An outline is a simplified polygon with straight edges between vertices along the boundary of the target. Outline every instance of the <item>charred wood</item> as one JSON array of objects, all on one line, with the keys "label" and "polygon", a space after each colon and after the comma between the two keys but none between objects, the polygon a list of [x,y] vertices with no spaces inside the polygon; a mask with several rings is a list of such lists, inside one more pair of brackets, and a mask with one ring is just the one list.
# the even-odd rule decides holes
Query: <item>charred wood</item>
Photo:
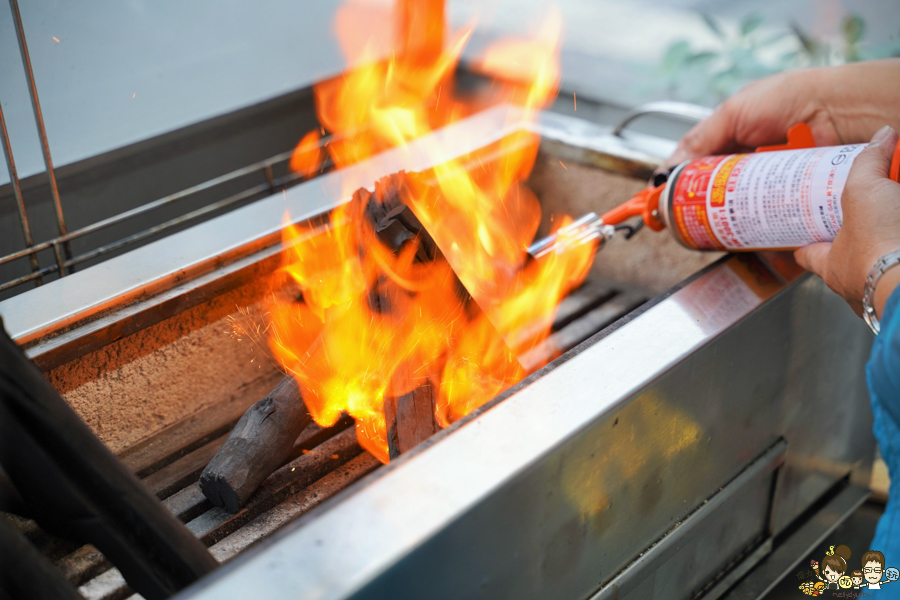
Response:
[{"label": "charred wood", "polygon": [[200,475],[200,489],[213,505],[224,508],[232,513],[238,512],[265,479],[289,458],[295,441],[311,421],[296,381],[290,376],[286,376],[269,394],[249,408],[240,419],[226,441]]},{"label": "charred wood", "polygon": [[[430,263],[441,256],[436,244],[410,208],[401,202],[406,175],[402,172],[376,181],[374,195],[362,188],[355,193],[353,200],[359,204],[363,217],[359,220],[360,240],[366,240],[365,229],[370,226],[381,243],[396,256],[409,244],[416,244],[415,263]],[[427,375],[416,377],[408,365],[400,365],[384,403],[389,458],[394,459],[434,434],[439,428],[434,418],[435,402],[435,387]],[[369,292],[369,306],[389,322],[398,322],[405,317],[402,310],[404,296],[410,293],[396,283],[382,276]],[[457,281],[457,290],[463,290]]]}]

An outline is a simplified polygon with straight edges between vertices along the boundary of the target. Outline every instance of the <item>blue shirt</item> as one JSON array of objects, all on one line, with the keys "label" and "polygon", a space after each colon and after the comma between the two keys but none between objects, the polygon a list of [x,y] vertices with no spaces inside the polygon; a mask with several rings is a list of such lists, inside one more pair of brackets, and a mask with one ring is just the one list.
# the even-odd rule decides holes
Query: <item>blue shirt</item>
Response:
[{"label": "blue shirt", "polygon": [[[882,455],[887,465],[891,480],[888,501],[884,514],[880,520],[870,549],[880,551],[885,555],[886,567],[900,567],[900,285],[886,302],[881,321],[881,331],[875,340],[867,367],[867,378],[874,421],[873,429]],[[889,586],[900,586],[900,582],[892,582]]]}]

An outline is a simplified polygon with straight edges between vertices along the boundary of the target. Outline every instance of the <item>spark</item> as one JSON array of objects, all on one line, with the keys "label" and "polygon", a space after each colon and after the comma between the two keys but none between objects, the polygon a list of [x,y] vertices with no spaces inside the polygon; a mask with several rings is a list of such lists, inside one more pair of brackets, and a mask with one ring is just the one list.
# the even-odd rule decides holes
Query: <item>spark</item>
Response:
[{"label": "spark", "polygon": [[135,98],[136,94],[137,93],[133,93],[133,96],[131,97]]},{"label": "spark", "polygon": [[574,111],[578,112],[577,111],[577,98],[575,93],[573,91],[573,95]]},{"label": "spark", "polygon": [[567,171],[568,170],[567,167],[563,164],[561,160],[559,160],[559,164]]},{"label": "spark", "polygon": [[283,195],[283,198],[286,202],[286,191],[284,188],[282,191]]},{"label": "spark", "polygon": [[60,43],[60,40],[54,36],[52,38],[55,42]]}]

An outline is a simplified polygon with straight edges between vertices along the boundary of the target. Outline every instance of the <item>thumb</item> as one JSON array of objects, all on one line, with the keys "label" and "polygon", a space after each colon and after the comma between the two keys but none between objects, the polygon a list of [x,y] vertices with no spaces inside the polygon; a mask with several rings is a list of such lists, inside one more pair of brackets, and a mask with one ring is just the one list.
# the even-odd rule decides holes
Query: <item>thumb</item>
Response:
[{"label": "thumb", "polygon": [[800,266],[809,271],[810,271],[823,278],[827,268],[829,254],[831,249],[831,242],[820,242],[803,247],[795,251],[795,259]]},{"label": "thumb", "polygon": [[719,106],[711,116],[697,124],[682,137],[675,151],[666,163],[673,166],[705,155],[717,154],[733,143],[735,125],[733,113],[727,103]]},{"label": "thumb", "polygon": [[894,150],[899,136],[891,127],[886,125],[879,130],[873,137],[868,147],[860,153],[853,162],[852,168],[859,175],[887,179]]}]

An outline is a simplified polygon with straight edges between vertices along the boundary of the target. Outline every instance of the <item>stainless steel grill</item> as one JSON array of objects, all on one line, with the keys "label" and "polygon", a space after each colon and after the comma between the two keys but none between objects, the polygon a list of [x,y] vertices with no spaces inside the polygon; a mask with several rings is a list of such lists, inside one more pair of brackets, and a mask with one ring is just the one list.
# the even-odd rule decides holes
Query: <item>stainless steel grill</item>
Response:
[{"label": "stainless steel grill", "polygon": [[[281,373],[222,332],[237,307],[255,307],[280,259],[279,230],[286,209],[297,220],[315,219],[344,199],[343,194],[401,169],[422,170],[440,160],[417,144],[374,157],[369,163],[335,171],[105,262],[102,269],[88,269],[0,302],[7,327],[81,415],[226,567],[181,594],[180,598],[409,597],[635,598],[752,597],[753,572],[768,568],[770,581],[784,573],[803,552],[785,549],[811,545],[863,500],[873,449],[861,363],[870,340],[863,327],[819,281],[800,273],[787,256],[706,256],[684,250],[668,237],[645,232],[630,240],[615,239],[599,255],[588,281],[561,304],[552,335],[531,359],[560,356],[496,399],[383,468],[359,448],[346,420],[329,430],[309,429],[297,441],[291,457],[236,516],[211,507],[198,491],[197,476],[245,408],[268,391]],[[548,215],[538,234],[548,231],[551,214],[600,212],[641,188],[656,163],[672,149],[669,142],[635,134],[611,135],[608,129],[546,112],[534,128],[542,135],[541,155],[529,182]],[[88,598],[121,599],[131,594],[120,575],[93,548],[71,548],[49,539],[28,523],[19,523]],[[509,123],[510,107],[498,106],[434,133],[451,156],[464,155],[528,125]],[[196,372],[190,384],[181,375],[188,367]],[[824,352],[840,346],[847,354]]]}]

